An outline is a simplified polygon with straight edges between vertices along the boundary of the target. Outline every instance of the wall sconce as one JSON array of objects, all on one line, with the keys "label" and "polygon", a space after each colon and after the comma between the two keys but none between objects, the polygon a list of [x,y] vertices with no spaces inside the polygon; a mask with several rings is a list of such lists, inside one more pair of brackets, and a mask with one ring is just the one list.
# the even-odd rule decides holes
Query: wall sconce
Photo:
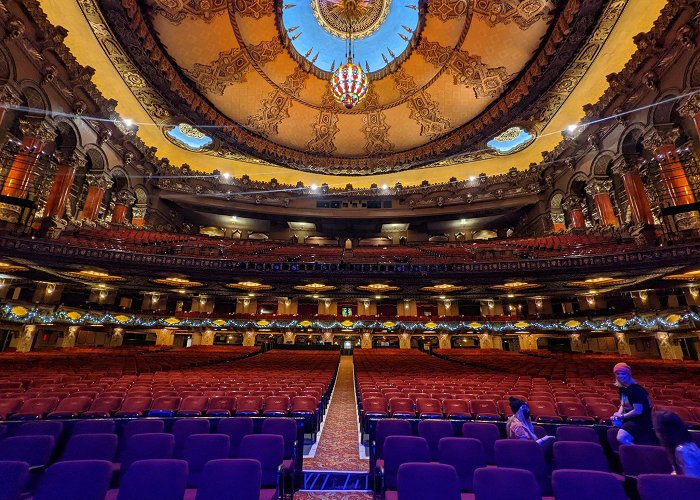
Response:
[{"label": "wall sconce", "polygon": [[290,307],[292,301],[288,298],[287,297],[284,301],[284,304],[286,308]]},{"label": "wall sconce", "polygon": [[644,303],[646,303],[648,299],[648,295],[646,291],[640,291],[638,295],[639,295],[639,299]]},{"label": "wall sconce", "polygon": [[537,309],[542,309],[543,304],[543,300],[541,299],[535,299],[535,305]]},{"label": "wall sconce", "polygon": [[328,309],[330,306],[332,302],[330,299],[325,299],[324,302],[325,309]]},{"label": "wall sconce", "polygon": [[451,307],[451,302],[450,300],[446,300],[445,299],[444,304],[445,309],[449,310]]},{"label": "wall sconce", "polygon": [[151,294],[151,301],[152,305],[156,305],[159,302],[160,298],[160,294],[155,292]]},{"label": "wall sconce", "polygon": [[595,305],[595,297],[591,296],[587,296],[586,299],[586,301],[589,307],[594,307]]},{"label": "wall sconce", "polygon": [[369,309],[370,303],[370,301],[368,300],[364,300],[363,303],[363,305],[365,309]]},{"label": "wall sconce", "polygon": [[56,288],[56,284],[52,283],[47,283],[46,286],[46,294],[49,295],[53,294]]},{"label": "wall sconce", "polygon": [[244,298],[242,302],[243,302],[244,307],[248,307],[250,303],[250,299],[246,298]]},{"label": "wall sconce", "polygon": [[106,290],[101,290],[99,293],[99,297],[100,301],[102,301],[106,300],[108,294]]},{"label": "wall sconce", "polygon": [[[696,288],[694,287],[690,287],[689,290],[689,292],[693,299],[697,300],[698,296],[700,295],[700,291]],[[4,286],[4,281],[3,284]]]},{"label": "wall sconce", "polygon": [[495,302],[492,300],[488,300],[487,303],[487,305],[489,309],[493,309],[495,306]]},{"label": "wall sconce", "polygon": [[200,295],[199,299],[199,303],[201,307],[205,306],[207,302],[207,298],[205,297],[201,297]]}]

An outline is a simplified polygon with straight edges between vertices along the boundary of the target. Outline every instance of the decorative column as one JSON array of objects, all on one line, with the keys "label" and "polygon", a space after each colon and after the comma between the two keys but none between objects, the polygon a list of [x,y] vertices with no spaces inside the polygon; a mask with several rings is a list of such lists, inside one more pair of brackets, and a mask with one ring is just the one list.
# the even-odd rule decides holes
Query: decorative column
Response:
[{"label": "decorative column", "polygon": [[123,328],[117,327],[112,330],[112,333],[109,346],[112,347],[121,347],[123,343]]},{"label": "decorative column", "polygon": [[633,222],[636,226],[650,225],[654,224],[653,214],[650,207],[649,198],[646,192],[638,169],[636,165],[627,161],[623,156],[614,162],[613,169],[614,173],[621,176],[627,194]]},{"label": "decorative column", "polygon": [[62,219],[65,212],[66,203],[74,180],[77,169],[85,165],[87,160],[84,154],[76,150],[68,157],[58,154],[59,161],[56,173],[51,186],[44,212],[46,218]]},{"label": "decorative column", "polygon": [[683,360],[683,352],[679,345],[673,344],[671,335],[666,332],[657,332],[656,337],[662,360]]},{"label": "decorative column", "polygon": [[145,221],[147,212],[147,204],[135,204],[132,209],[132,224],[137,227],[142,227],[145,225]]},{"label": "decorative column", "polygon": [[571,344],[571,348],[572,352],[581,353],[585,352],[583,341],[580,334],[574,333],[569,336]]},{"label": "decorative column", "polygon": [[243,346],[247,346],[251,347],[255,345],[255,332],[253,331],[246,331],[243,336]]},{"label": "decorative column", "polygon": [[538,348],[537,343],[538,335],[534,334],[530,334],[524,333],[526,334],[520,334],[518,335],[520,350],[537,350]]},{"label": "decorative column", "polygon": [[333,333],[330,331],[326,331],[325,333],[324,331],[322,338],[323,338],[323,342],[327,344],[331,344],[333,340]]},{"label": "decorative column", "polygon": [[361,339],[361,348],[364,349],[372,349],[372,338],[371,334],[372,333],[366,332],[362,334]]},{"label": "decorative column", "polygon": [[692,121],[694,126],[697,138],[700,140],[700,94],[695,94],[683,100],[677,109],[679,115]]},{"label": "decorative column", "polygon": [[170,330],[166,329],[156,330],[156,346],[172,346],[174,342],[174,333]]},{"label": "decorative column", "polygon": [[75,347],[77,336],[80,330],[80,326],[69,326],[66,331],[63,337],[60,348],[71,348]]},{"label": "decorative column", "polygon": [[629,344],[629,340],[627,336],[624,332],[618,332],[614,335],[617,342],[617,347],[619,355],[631,355],[631,348]]},{"label": "decorative column", "polygon": [[21,120],[20,124],[20,128],[23,134],[23,138],[20,146],[20,150],[15,157],[4,183],[0,194],[7,196],[19,198],[23,198],[28,192],[32,174],[37,163],[39,156],[46,145],[54,140],[56,135],[45,121],[29,120]]},{"label": "decorative column", "polygon": [[586,193],[592,197],[595,204],[597,213],[599,217],[600,226],[609,226],[618,227],[619,225],[614,212],[610,196],[610,191],[612,188],[612,180],[592,179],[587,185],[585,189]]},{"label": "decorative column", "polygon": [[294,332],[290,331],[287,332],[284,332],[283,336],[285,345],[286,344],[294,344],[295,342],[295,336]]},{"label": "decorative column", "polygon": [[205,330],[203,333],[202,331],[200,345],[205,346],[212,346],[214,342],[215,335],[215,331],[211,330]]},{"label": "decorative column", "polygon": [[36,325],[24,325],[19,335],[18,341],[16,347],[16,352],[29,352],[31,351],[35,336],[37,332],[37,328]]},{"label": "decorative column", "polygon": [[13,106],[18,106],[22,104],[22,97],[21,93],[8,83],[6,83],[0,87],[0,102],[3,105],[0,109],[0,147],[4,146],[7,133],[9,127],[2,127],[3,123],[9,111],[8,107]]},{"label": "decorative column", "polygon": [[[676,150],[675,142],[681,133],[677,128],[663,131],[655,130],[643,140],[644,147],[655,155],[655,159],[659,162],[659,168],[661,180],[660,188],[662,204],[673,207],[696,203],[696,198],[693,192],[688,178]],[[696,211],[675,214],[673,218],[679,231],[700,229],[700,213]]]},{"label": "decorative column", "polygon": [[568,229],[585,229],[586,227],[585,218],[582,207],[582,200],[575,196],[569,196],[562,201],[562,207],[568,215]]},{"label": "decorative column", "polygon": [[502,340],[500,337],[493,334],[486,333],[482,333],[478,336],[481,349],[496,349],[501,350],[503,349]]},{"label": "decorative column", "polygon": [[451,335],[450,335],[446,333],[443,333],[438,336],[439,342],[439,348],[442,349],[451,349]]},{"label": "decorative column", "polygon": [[400,349],[410,349],[411,347],[411,336],[408,332],[404,332],[399,335],[399,345]]},{"label": "decorative column", "polygon": [[105,195],[106,190],[112,186],[112,180],[107,176],[106,171],[98,174],[86,174],[86,180],[88,189],[84,205],[82,211],[82,218],[92,221],[96,219],[99,214],[99,210]]},{"label": "decorative column", "polygon": [[111,222],[114,224],[122,224],[126,221],[126,217],[129,207],[136,201],[134,195],[127,191],[120,191],[117,195],[115,205],[113,210]]}]

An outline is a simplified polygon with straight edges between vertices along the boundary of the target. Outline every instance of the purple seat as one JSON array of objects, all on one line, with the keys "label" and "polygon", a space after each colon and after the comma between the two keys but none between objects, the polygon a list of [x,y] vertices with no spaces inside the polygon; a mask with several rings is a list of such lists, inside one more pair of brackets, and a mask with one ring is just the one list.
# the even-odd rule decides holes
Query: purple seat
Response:
[{"label": "purple seat", "polygon": [[26,462],[18,461],[2,461],[0,464],[0,500],[15,500],[20,498],[21,494],[28,482],[30,477],[29,470],[29,466]]},{"label": "purple seat", "polygon": [[659,446],[639,445],[621,445],[619,449],[621,463],[624,474],[630,476],[637,476],[643,474],[670,474],[673,470],[669,457],[665,449]]},{"label": "purple seat", "polygon": [[382,474],[385,490],[397,490],[397,475],[400,465],[409,462],[430,462],[430,452],[427,441],[423,437],[409,436],[388,436],[385,441],[384,446],[384,461]]},{"label": "purple seat", "polygon": [[623,484],[616,475],[604,472],[597,471],[571,470],[564,469],[562,470],[555,470],[552,475],[553,491],[557,500],[597,500],[601,499],[610,500],[627,500],[627,496],[624,489]]},{"label": "purple seat", "polygon": [[68,442],[62,455],[60,461],[91,460],[102,460],[112,462],[116,455],[118,444],[118,439],[116,435],[107,433],[101,434],[80,434],[72,436]]},{"label": "purple seat", "polygon": [[53,436],[45,435],[39,435],[35,436],[18,436],[7,438],[0,442],[0,461],[19,461],[27,463],[30,467],[34,467],[46,465],[49,461],[55,445]]},{"label": "purple seat", "polygon": [[558,442],[565,441],[590,442],[593,443],[600,444],[600,440],[597,433],[594,428],[581,426],[571,426],[565,425],[557,428],[556,434],[556,438]]},{"label": "purple seat", "polygon": [[263,421],[261,433],[266,434],[277,434],[282,436],[284,440],[284,456],[285,460],[289,460],[293,459],[296,453],[297,445],[297,424],[295,420],[291,418],[267,418]]},{"label": "purple seat", "polygon": [[211,460],[226,459],[229,455],[229,437],[224,434],[191,434],[186,440],[183,452],[183,458],[189,465],[188,487],[198,487],[200,476],[205,465]]},{"label": "purple seat", "polygon": [[51,465],[45,472],[42,477],[37,490],[33,496],[33,500],[56,500],[71,499],[92,500],[103,500],[108,490],[112,475],[112,465],[109,461],[99,460],[81,460],[61,462]]},{"label": "purple seat", "polygon": [[188,437],[194,434],[208,434],[210,431],[210,424],[209,420],[204,419],[184,418],[175,421],[172,428],[172,433],[175,438],[175,457],[180,458]]},{"label": "purple seat", "polygon": [[479,423],[467,422],[462,425],[462,436],[470,438],[478,439],[482,444],[486,460],[488,464],[495,464],[494,446],[496,441],[501,439],[501,434],[497,425],[492,423]]},{"label": "purple seat", "polygon": [[[226,459],[222,460],[212,460],[205,465],[200,478],[200,482],[196,494],[195,500],[258,500],[262,498],[260,486],[262,473],[260,464],[257,460],[243,459]],[[231,488],[231,484],[235,484],[236,488]]]},{"label": "purple seat", "polygon": [[277,488],[279,483],[278,471],[283,462],[284,452],[284,440],[281,435],[265,434],[251,434],[243,437],[240,444],[239,453],[239,458],[258,460],[261,465],[261,488]]},{"label": "purple seat", "polygon": [[545,495],[551,495],[551,483],[542,448],[536,441],[506,439],[497,441],[494,446],[496,461],[496,465],[499,467],[518,469],[523,469],[531,472],[535,477],[539,485],[539,489]]},{"label": "purple seat", "polygon": [[159,419],[144,419],[142,420],[133,420],[127,422],[122,431],[122,438],[123,442],[127,442],[131,437],[137,434],[143,434],[160,433],[164,431],[165,425],[164,421]]},{"label": "purple seat", "polygon": [[443,420],[421,420],[418,424],[418,435],[426,440],[430,449],[431,461],[438,461],[438,443],[443,438],[455,436],[451,422]]},{"label": "purple seat", "polygon": [[501,500],[517,498],[519,500],[542,500],[542,495],[537,481],[534,475],[530,471],[521,469],[501,467],[489,467],[477,469],[474,473],[474,489],[475,495],[478,500]]},{"label": "purple seat", "polygon": [[115,433],[116,429],[116,424],[114,420],[82,420],[75,423],[72,430],[72,435],[100,433],[100,434],[107,433]]},{"label": "purple seat", "polygon": [[253,434],[253,419],[249,417],[232,417],[228,418],[224,418],[219,421],[217,428],[217,433],[228,435],[230,440],[230,450],[229,457],[233,458],[237,458],[241,441],[245,435]]},{"label": "purple seat", "polygon": [[553,451],[556,467],[558,469],[586,470],[591,471],[610,472],[609,464],[604,451],[600,444],[588,442],[570,441],[554,442]]},{"label": "purple seat", "polygon": [[[382,419],[377,422],[375,436],[375,456],[378,461],[383,460],[383,448],[385,440],[388,436],[412,436],[411,423],[405,420],[391,419]],[[382,467],[382,462],[377,463],[377,467]]]},{"label": "purple seat", "polygon": [[129,438],[122,453],[120,464],[122,473],[128,469],[134,462],[142,460],[164,459],[168,459],[172,458],[174,451],[174,437],[172,434],[160,433],[152,433],[148,434],[136,434]]},{"label": "purple seat", "polygon": [[696,477],[661,474],[640,474],[637,479],[637,485],[641,500],[655,500],[663,498],[672,499],[686,499],[697,498],[700,493],[700,478]]},{"label": "purple seat", "polygon": [[611,427],[607,429],[606,438],[611,450],[615,453],[619,453],[619,449],[620,445],[619,441],[617,439],[617,435],[620,429],[615,427]]},{"label": "purple seat", "polygon": [[171,500],[182,499],[185,493],[188,471],[188,463],[182,460],[167,459],[157,460],[140,460],[133,463],[122,479],[119,490],[111,490],[104,500]]},{"label": "purple seat", "polygon": [[460,500],[461,496],[458,477],[453,467],[448,465],[431,463],[404,463],[399,468],[397,478],[397,485],[398,497],[402,500],[424,500],[430,498],[445,500]]},{"label": "purple seat", "polygon": [[471,438],[445,437],[440,440],[438,447],[438,457],[440,463],[450,465],[455,468],[459,479],[460,489],[463,492],[473,492],[473,475],[475,470],[487,466],[482,443],[479,440]]},{"label": "purple seat", "polygon": [[24,436],[47,435],[53,437],[55,444],[59,441],[63,431],[63,422],[36,421],[38,422],[28,422],[21,425],[17,430],[15,434],[17,436]]}]

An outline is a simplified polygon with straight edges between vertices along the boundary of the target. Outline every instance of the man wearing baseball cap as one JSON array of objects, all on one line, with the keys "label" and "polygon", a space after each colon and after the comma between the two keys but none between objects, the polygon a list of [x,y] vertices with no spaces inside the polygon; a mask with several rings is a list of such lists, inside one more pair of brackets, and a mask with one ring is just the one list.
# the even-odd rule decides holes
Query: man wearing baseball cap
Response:
[{"label": "man wearing baseball cap", "polygon": [[620,428],[617,434],[617,439],[620,444],[657,444],[652,421],[652,406],[648,392],[632,378],[632,369],[628,364],[621,362],[614,365],[615,385],[619,388],[620,400],[620,409],[612,415],[613,423]]}]

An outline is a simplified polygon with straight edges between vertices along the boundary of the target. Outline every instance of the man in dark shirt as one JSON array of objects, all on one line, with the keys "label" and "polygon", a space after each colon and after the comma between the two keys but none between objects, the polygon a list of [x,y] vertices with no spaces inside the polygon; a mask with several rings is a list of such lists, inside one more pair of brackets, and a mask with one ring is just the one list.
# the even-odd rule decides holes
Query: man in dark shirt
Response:
[{"label": "man in dark shirt", "polygon": [[617,439],[620,444],[657,444],[653,428],[652,415],[652,405],[647,391],[633,379],[631,367],[625,363],[619,363],[614,366],[615,384],[619,389],[620,399],[620,409],[612,416],[614,423],[619,421],[620,429],[617,435]]}]

